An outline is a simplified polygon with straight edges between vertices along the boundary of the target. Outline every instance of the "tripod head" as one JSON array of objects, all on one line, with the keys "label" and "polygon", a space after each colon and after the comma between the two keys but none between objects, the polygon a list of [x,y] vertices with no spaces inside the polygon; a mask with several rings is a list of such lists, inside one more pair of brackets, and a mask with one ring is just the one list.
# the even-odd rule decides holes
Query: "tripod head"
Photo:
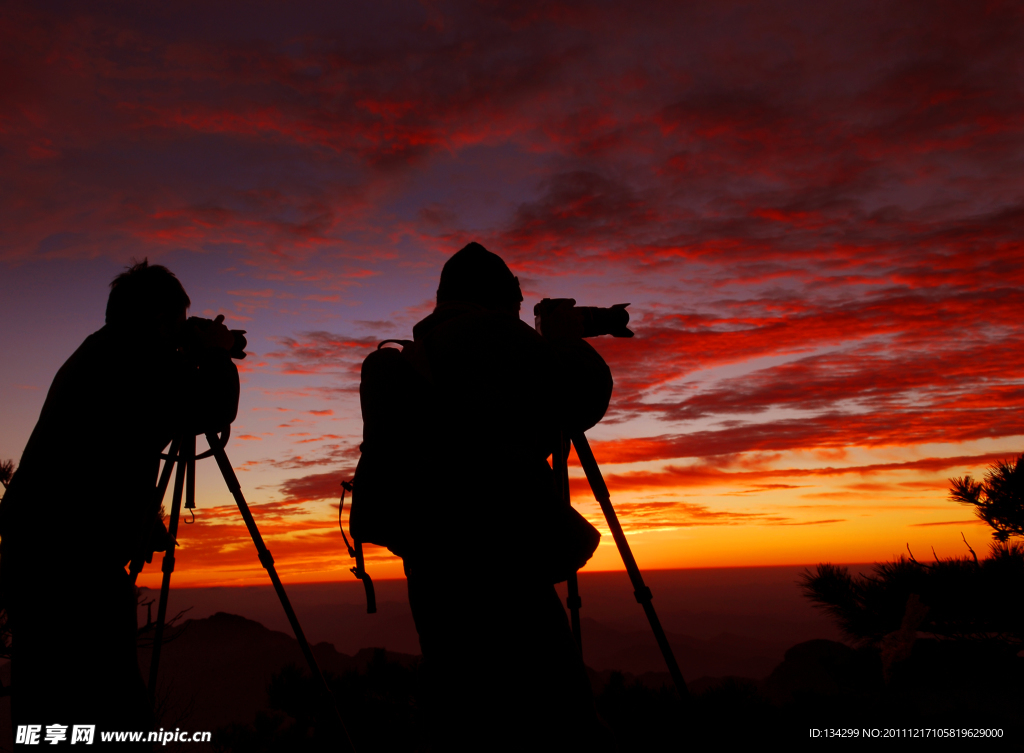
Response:
[{"label": "tripod head", "polygon": [[[230,425],[218,432],[212,433],[196,432],[196,436],[216,437],[217,441],[217,447],[221,449],[225,448],[230,437]],[[172,462],[177,460],[177,455],[174,451],[173,442],[167,453],[160,453],[159,457],[163,460]],[[195,455],[194,459],[199,460],[215,456],[216,450],[212,444],[209,449],[199,454]]]}]

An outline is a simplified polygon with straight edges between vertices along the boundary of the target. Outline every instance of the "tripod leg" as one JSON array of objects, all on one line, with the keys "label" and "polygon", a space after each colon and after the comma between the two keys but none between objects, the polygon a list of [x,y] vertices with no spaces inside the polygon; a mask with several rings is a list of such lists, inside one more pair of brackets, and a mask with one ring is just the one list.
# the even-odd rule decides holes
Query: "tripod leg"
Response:
[{"label": "tripod leg", "polygon": [[[566,604],[570,611],[570,619],[572,632],[578,647],[582,654],[582,640],[580,618],[581,599],[579,594],[577,573],[574,572],[567,580],[567,595]],[[553,459],[563,502],[567,505],[571,505],[568,476],[567,464],[569,448],[569,439],[562,433],[558,449],[558,455]]]},{"label": "tripod leg", "polygon": [[585,435],[581,432],[573,436],[572,440],[593,492],[602,509],[633,586],[635,598],[642,605],[667,665],[671,676],[681,697],[686,698],[688,693],[685,682],[651,601],[652,593],[645,584],[610,500],[610,495]]},{"label": "tripod leg", "polygon": [[181,441],[181,453],[178,458],[178,463],[172,502],[170,524],[168,528],[169,538],[168,548],[163,557],[161,569],[163,573],[151,660],[149,682],[150,697],[155,702],[160,657],[162,645],[171,577],[175,564],[176,537],[181,506],[183,481],[187,501],[194,501],[195,485],[195,436],[189,432]]},{"label": "tripod leg", "polygon": [[213,433],[207,433],[206,437],[226,484],[234,498],[256,548],[260,562],[267,571],[270,577],[296,638],[299,643],[313,677],[321,687],[325,702],[332,711],[338,725],[347,744],[347,750],[354,751],[354,746],[342,719],[334,697],[321,672],[292,607],[274,566],[274,560],[264,542],[242,493],[240,485],[218,437]]},{"label": "tripod leg", "polygon": [[149,542],[153,526],[153,521],[165,496],[169,482],[172,469],[177,460],[180,447],[180,440],[175,438],[172,442],[158,481],[154,502],[151,512],[145,510],[136,549],[136,553],[130,564],[129,572],[133,585],[144,566],[148,552],[143,551]]},{"label": "tripod leg", "polygon": [[567,580],[567,597],[566,601],[570,611],[570,619],[572,632],[579,649],[582,653],[582,640],[580,620],[580,609],[582,605],[581,599],[579,593],[577,573],[573,573]]}]

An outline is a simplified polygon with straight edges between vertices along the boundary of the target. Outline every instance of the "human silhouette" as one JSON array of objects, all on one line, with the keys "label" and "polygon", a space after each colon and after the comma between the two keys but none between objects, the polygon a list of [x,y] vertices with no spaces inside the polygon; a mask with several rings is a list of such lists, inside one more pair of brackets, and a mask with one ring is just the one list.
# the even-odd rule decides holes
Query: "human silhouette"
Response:
[{"label": "human silhouette", "polygon": [[139,671],[136,653],[136,595],[125,566],[142,548],[163,550],[167,533],[153,515],[160,450],[183,430],[220,430],[235,418],[239,391],[238,375],[229,355],[236,338],[218,320],[185,320],[190,301],[177,278],[164,267],[142,261],[115,278],[111,284],[104,327],[88,337],[58,371],[0,509],[0,586],[12,629],[12,715],[15,724],[66,725],[69,743],[73,725],[96,725],[94,746],[100,744],[100,730],[144,731],[154,729],[154,714]]},{"label": "human silhouette", "polygon": [[610,371],[598,353],[582,339],[582,329],[568,310],[558,337],[543,337],[518,317],[523,298],[518,281],[500,257],[473,242],[451,257],[442,269],[435,311],[414,326],[415,357],[431,385],[430,440],[421,452],[429,453],[434,467],[423,483],[425,503],[418,518],[419,532],[403,553],[410,602],[429,679],[439,750],[524,749],[552,745],[591,746],[598,728],[590,686],[554,585],[587,559],[596,545],[597,532],[561,500],[548,458],[557,446],[561,430],[586,430],[598,422],[607,408],[612,386]]}]

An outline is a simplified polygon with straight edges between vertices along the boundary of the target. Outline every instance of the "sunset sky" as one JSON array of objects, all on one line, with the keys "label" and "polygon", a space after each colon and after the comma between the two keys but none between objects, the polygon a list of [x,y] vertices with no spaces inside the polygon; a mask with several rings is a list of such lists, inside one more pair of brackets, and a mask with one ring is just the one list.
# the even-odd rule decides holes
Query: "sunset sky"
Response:
[{"label": "sunset sky", "polygon": [[[584,306],[631,302],[633,340],[593,340],[617,381],[610,412],[589,435],[641,568],[868,562],[912,550],[919,559],[966,554],[961,535],[981,554],[990,536],[969,510],[947,500],[948,479],[1024,451],[1024,8],[1017,2],[542,2],[66,3],[34,1],[0,4],[0,459],[19,459],[55,372],[87,335],[101,327],[108,283],[134,257],[169,266],[192,296],[192,311],[249,331],[240,409],[227,450],[285,581],[352,579],[336,519],[340,479],[352,477],[361,435],[357,388],[360,361],[380,339],[403,337],[431,310],[441,265],[471,239],[502,255],[524,285],[524,320],[541,297],[574,297]],[[177,585],[265,583],[266,577],[213,461],[200,463],[198,520],[180,532]],[[374,548],[367,566],[375,577],[399,577],[401,562]],[[572,498],[606,532],[578,467]],[[589,569],[622,567],[607,532]],[[97,453],[97,474],[68,485],[103,484],[103,450],[82,437],[82,448]],[[509,509],[508,523],[528,531],[529,520]],[[141,580],[157,585],[156,563]]]}]

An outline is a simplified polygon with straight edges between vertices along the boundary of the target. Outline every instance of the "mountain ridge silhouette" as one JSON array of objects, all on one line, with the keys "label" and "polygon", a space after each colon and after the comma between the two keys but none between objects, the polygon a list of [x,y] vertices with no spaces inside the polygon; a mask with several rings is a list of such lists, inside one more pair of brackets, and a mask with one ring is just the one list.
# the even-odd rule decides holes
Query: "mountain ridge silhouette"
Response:
[{"label": "mountain ridge silhouette", "polygon": [[[157,698],[165,706],[163,723],[165,727],[178,717],[192,729],[213,730],[231,723],[251,723],[256,712],[268,706],[267,686],[274,674],[292,664],[305,670],[306,665],[299,644],[293,636],[267,628],[258,622],[233,614],[219,612],[207,618],[188,620],[168,632],[168,638],[162,649]],[[373,660],[375,648],[366,648],[353,655],[341,654],[327,641],[311,645],[318,664],[324,673],[342,674],[363,669]],[[419,657],[393,652],[385,652],[388,660],[407,666],[415,664]],[[148,669],[151,652],[150,647],[139,647],[140,667]]]}]

